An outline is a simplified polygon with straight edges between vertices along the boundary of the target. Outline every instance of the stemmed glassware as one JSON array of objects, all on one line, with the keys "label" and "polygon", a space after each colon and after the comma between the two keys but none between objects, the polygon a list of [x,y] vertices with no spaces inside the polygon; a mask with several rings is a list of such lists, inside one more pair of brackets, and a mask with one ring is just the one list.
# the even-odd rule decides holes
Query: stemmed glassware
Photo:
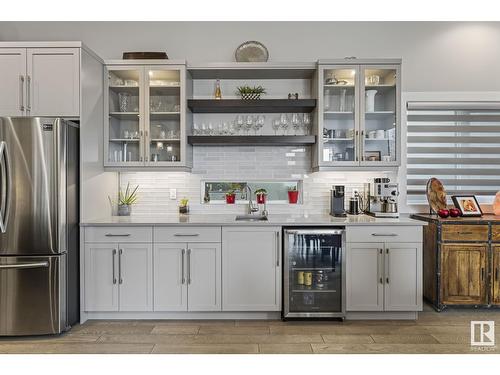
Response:
[{"label": "stemmed glassware", "polygon": [[289,127],[289,123],[288,116],[284,113],[283,112],[280,116],[280,123],[281,127],[283,130],[283,135],[287,135],[288,127]]},{"label": "stemmed glassware", "polygon": [[254,120],[252,115],[247,115],[246,120],[244,126],[246,133],[246,135],[249,135],[250,130],[252,129]]},{"label": "stemmed glassware", "polygon": [[275,134],[276,136],[277,134],[277,133],[281,126],[280,119],[273,119],[272,124],[272,129],[274,130]]},{"label": "stemmed glassware", "polygon": [[298,113],[294,113],[292,114],[292,118],[291,120],[292,126],[294,130],[294,134],[297,135],[297,131],[300,127],[301,123],[300,122],[299,114]]},{"label": "stemmed glassware", "polygon": [[304,113],[303,116],[303,121],[304,135],[308,135],[310,131],[311,119],[311,117],[309,113]]},{"label": "stemmed glassware", "polygon": [[256,128],[257,132],[264,127],[265,123],[265,116],[263,115],[258,115],[257,117],[256,124]]}]

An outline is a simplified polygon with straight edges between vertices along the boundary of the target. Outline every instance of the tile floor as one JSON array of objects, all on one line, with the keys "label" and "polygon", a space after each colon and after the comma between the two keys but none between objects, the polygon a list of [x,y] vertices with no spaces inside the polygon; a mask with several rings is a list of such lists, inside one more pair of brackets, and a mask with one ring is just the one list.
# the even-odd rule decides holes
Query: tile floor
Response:
[{"label": "tile floor", "polygon": [[313,322],[297,321],[293,322],[271,321],[206,321],[89,321],[82,325],[75,326],[69,333],[54,337],[0,338],[0,353],[194,353],[236,353],[240,354],[275,353],[416,353],[484,353],[484,351],[472,350],[470,344],[470,320],[494,320],[497,326],[496,345],[489,352],[500,353],[500,310],[477,311],[471,310],[436,312],[427,306],[416,321],[377,321]]}]

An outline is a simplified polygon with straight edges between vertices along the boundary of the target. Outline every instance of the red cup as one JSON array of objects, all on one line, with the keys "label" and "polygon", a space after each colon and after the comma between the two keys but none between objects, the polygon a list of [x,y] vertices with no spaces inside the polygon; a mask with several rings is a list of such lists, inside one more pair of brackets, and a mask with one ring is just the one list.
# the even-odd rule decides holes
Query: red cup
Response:
[{"label": "red cup", "polygon": [[288,199],[290,204],[296,204],[298,200],[299,192],[297,191],[288,191]]},{"label": "red cup", "polygon": [[229,204],[234,204],[235,202],[235,196],[236,198],[235,194],[231,194],[233,195],[226,195],[226,203]]},{"label": "red cup", "polygon": [[264,194],[257,194],[256,196],[257,204],[265,204],[266,200],[266,195]]}]

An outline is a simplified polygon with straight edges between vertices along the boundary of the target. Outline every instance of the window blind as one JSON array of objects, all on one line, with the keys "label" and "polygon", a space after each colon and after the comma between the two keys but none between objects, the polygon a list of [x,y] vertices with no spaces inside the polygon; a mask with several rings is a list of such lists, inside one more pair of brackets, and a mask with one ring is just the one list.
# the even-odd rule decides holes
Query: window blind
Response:
[{"label": "window blind", "polygon": [[500,188],[500,102],[407,102],[407,204],[419,204],[427,202],[425,193],[426,183],[430,177],[438,177],[443,183],[448,195],[475,194],[480,202],[491,203],[494,195]]}]

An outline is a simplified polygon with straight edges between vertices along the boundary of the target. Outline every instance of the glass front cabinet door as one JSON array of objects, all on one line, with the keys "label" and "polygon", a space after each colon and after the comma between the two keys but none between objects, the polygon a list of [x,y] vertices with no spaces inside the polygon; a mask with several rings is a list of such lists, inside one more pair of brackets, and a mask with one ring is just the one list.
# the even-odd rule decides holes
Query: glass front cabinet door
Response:
[{"label": "glass front cabinet door", "polygon": [[348,167],[365,166],[399,166],[400,159],[400,60],[395,60],[390,63],[378,64],[359,64],[356,60],[351,64],[319,64],[319,90],[318,123],[319,127],[318,142],[317,167],[340,166]]},{"label": "glass front cabinet door", "polygon": [[107,65],[107,71],[106,84],[108,88],[105,94],[108,111],[105,120],[105,166],[112,167],[188,167],[186,160],[186,149],[187,145],[185,126],[186,109],[185,98],[185,65],[133,65],[129,66],[117,65]]}]

